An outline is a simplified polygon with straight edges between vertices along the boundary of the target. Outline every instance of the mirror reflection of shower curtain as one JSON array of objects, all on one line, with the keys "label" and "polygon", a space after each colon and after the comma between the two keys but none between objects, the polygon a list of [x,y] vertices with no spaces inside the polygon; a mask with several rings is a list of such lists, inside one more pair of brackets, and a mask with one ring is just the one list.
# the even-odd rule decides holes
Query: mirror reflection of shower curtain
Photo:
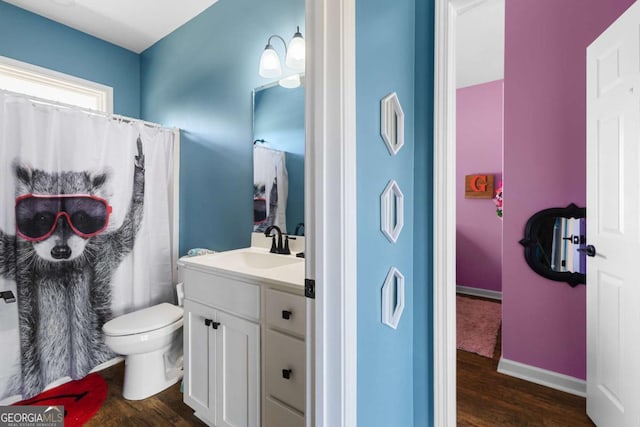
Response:
[{"label": "mirror reflection of shower curtain", "polygon": [[28,99],[0,91],[0,291],[10,290],[18,297],[15,303],[0,302],[0,405],[32,397],[49,385],[83,377],[92,369],[113,359],[115,355],[104,344],[103,324],[115,316],[165,301],[174,303],[172,245],[173,202],[170,191],[173,183],[174,137],[172,130],[149,127],[140,122],[119,120],[78,110],[35,103]]},{"label": "mirror reflection of shower curtain", "polygon": [[254,166],[254,194],[253,198],[254,204],[254,232],[263,232],[269,225],[276,225],[284,232],[286,232],[286,212],[288,193],[288,177],[284,152],[267,148],[262,146],[254,146],[253,158]]}]

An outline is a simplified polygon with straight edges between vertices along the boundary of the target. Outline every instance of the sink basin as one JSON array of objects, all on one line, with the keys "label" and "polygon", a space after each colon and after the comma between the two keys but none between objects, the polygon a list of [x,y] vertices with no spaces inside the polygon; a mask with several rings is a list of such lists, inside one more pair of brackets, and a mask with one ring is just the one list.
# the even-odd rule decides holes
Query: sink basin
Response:
[{"label": "sink basin", "polygon": [[220,265],[224,265],[229,268],[269,269],[283,266],[295,263],[301,262],[301,259],[291,256],[268,253],[248,251],[232,251],[225,253],[220,253],[215,255]]},{"label": "sink basin", "polygon": [[256,280],[261,282],[282,283],[289,285],[304,286],[305,260],[292,255],[269,254],[269,248],[259,247],[248,247],[246,248],[198,256],[181,258],[180,263],[186,267],[204,268],[215,274],[222,274],[234,276],[244,279]]}]

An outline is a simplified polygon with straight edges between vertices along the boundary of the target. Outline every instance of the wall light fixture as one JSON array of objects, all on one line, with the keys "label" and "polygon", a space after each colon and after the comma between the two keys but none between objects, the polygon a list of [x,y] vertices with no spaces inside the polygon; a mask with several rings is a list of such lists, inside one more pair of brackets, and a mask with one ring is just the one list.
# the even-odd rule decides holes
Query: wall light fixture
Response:
[{"label": "wall light fixture", "polygon": [[304,39],[298,27],[287,47],[286,43],[282,37],[276,34],[270,36],[260,59],[259,70],[259,76],[266,78],[278,78],[282,76],[283,72],[281,61],[276,51],[271,43],[274,38],[280,40],[284,46],[285,56],[285,65],[289,70],[294,72],[294,74],[285,76],[279,83],[284,87],[296,87],[300,85],[300,73],[303,73],[305,68],[305,44]]}]

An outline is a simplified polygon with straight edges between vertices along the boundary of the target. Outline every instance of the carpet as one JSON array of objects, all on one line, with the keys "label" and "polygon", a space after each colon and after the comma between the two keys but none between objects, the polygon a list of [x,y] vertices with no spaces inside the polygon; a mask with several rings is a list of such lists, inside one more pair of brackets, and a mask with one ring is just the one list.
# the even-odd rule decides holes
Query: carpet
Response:
[{"label": "carpet", "polygon": [[106,381],[97,373],[92,373],[82,379],[68,382],[52,389],[46,391],[32,398],[15,403],[15,406],[21,405],[36,406],[64,406],[64,427],[79,427],[83,425],[96,414],[106,399],[108,388]]},{"label": "carpet", "polygon": [[497,340],[497,336],[501,321],[501,303],[466,297],[457,295],[456,300],[457,307],[456,314],[456,323],[457,345],[458,349],[479,354],[480,355],[491,358],[493,355]]}]

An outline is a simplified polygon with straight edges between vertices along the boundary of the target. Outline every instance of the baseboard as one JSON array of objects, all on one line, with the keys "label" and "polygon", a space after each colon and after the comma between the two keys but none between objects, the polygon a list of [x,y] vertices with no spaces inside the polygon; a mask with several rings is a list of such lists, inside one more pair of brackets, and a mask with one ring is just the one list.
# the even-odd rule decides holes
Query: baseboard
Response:
[{"label": "baseboard", "polygon": [[497,371],[501,373],[555,389],[582,397],[586,397],[586,381],[573,377],[547,370],[518,362],[512,361],[501,357],[499,362]]},{"label": "baseboard", "polygon": [[91,373],[100,371],[106,369],[119,363],[125,360],[125,356],[115,356],[114,358],[99,365],[94,368],[90,371]]},{"label": "baseboard", "polygon": [[464,286],[456,286],[456,292],[460,294],[474,296],[482,297],[497,300],[502,300],[502,293],[498,291],[487,290],[485,289],[475,288]]}]

